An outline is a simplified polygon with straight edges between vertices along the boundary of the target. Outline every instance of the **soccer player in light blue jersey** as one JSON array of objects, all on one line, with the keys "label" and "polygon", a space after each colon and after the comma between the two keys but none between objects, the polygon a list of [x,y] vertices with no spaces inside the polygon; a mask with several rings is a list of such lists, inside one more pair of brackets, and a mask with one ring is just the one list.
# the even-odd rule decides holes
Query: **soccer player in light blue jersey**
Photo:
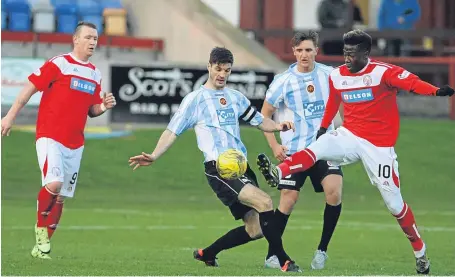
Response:
[{"label": "soccer player in light blue jersey", "polygon": [[178,110],[161,136],[152,154],[143,153],[129,159],[130,165],[135,169],[141,166],[149,166],[168,150],[179,135],[192,126],[196,132],[198,148],[203,152],[205,159],[205,174],[209,184],[220,200],[228,207],[236,220],[243,219],[244,225],[231,230],[206,248],[194,250],[194,258],[203,262],[208,266],[218,266],[216,255],[223,250],[235,247],[263,237],[267,239],[269,246],[277,257],[281,270],[285,272],[301,272],[298,266],[286,253],[283,247],[280,233],[275,225],[272,198],[259,188],[256,176],[249,166],[243,176],[235,180],[228,180],[221,178],[216,169],[216,162],[218,155],[228,149],[237,149],[247,156],[247,150],[240,137],[239,119],[243,120],[265,132],[285,132],[294,129],[294,123],[287,121],[277,124],[271,118],[266,118],[253,107],[248,99],[240,92],[226,87],[226,83],[231,71],[233,63],[233,55],[228,49],[216,47],[212,50],[207,68],[209,73],[209,77],[206,83],[198,89],[185,96]]},{"label": "soccer player in light blue jersey", "polygon": [[[315,62],[318,49],[318,34],[311,31],[307,33],[296,33],[292,40],[292,49],[297,61],[284,72],[276,75],[267,92],[261,113],[266,117],[271,117],[276,111],[279,120],[289,120],[295,123],[295,132],[280,132],[281,142],[280,144],[273,133],[264,133],[276,159],[281,162],[291,155],[306,148],[309,144],[316,140],[317,131],[319,130],[329,94],[329,74],[334,68]],[[326,202],[322,234],[318,248],[311,263],[313,269],[323,269],[327,258],[327,247],[337,224],[341,209],[342,172],[340,167],[328,165],[327,161],[320,161],[307,171],[287,176],[280,181],[278,188],[281,194],[279,206],[275,211],[275,220],[281,234],[283,234],[289,217],[299,197],[299,192],[309,176],[316,192],[325,192]],[[269,249],[265,262],[265,267],[275,268],[280,266],[272,249]]]}]

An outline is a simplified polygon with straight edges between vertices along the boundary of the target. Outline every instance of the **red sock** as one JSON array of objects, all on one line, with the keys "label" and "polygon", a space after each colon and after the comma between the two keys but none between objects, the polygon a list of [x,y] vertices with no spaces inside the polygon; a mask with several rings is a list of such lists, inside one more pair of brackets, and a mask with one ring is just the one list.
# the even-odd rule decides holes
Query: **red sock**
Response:
[{"label": "red sock", "polygon": [[51,238],[59,223],[62,212],[64,202],[55,202],[48,216],[47,221],[47,226],[49,239]]},{"label": "red sock", "polygon": [[280,168],[283,178],[291,174],[304,171],[312,167],[316,162],[316,157],[314,153],[309,149],[304,149],[304,150],[297,152],[291,156],[287,158],[284,162],[277,166]]},{"label": "red sock", "polygon": [[37,215],[37,226],[40,227],[45,227],[46,223],[47,213],[50,211],[56,200],[57,194],[55,194],[49,191],[46,186],[43,186],[39,192],[37,199],[38,202],[37,207],[38,208]]},{"label": "red sock", "polygon": [[419,251],[423,249],[424,243],[420,236],[420,235],[417,229],[415,221],[414,216],[411,209],[407,204],[408,203],[404,203],[404,206],[402,211],[397,215],[395,215],[396,218],[403,231],[411,243],[412,247],[413,247],[414,251]]}]

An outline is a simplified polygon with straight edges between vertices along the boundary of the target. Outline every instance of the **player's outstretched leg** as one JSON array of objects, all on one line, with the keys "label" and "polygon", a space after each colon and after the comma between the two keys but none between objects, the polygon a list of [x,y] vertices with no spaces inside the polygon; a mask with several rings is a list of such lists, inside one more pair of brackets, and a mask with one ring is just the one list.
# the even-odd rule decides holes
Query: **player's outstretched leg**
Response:
[{"label": "player's outstretched leg", "polygon": [[418,274],[429,274],[430,270],[430,262],[428,258],[427,259],[426,254],[424,254],[424,255],[418,258],[416,258],[416,270]]},{"label": "player's outstretched leg", "polygon": [[260,228],[265,239],[267,240],[272,251],[279,258],[281,269],[284,272],[302,272],[298,266],[288,255],[285,251],[282,242],[281,235],[277,230],[274,218],[273,201],[269,195],[255,186],[247,183],[241,190],[238,195],[238,200],[243,204],[254,209],[258,212]]},{"label": "player's outstretched leg", "polygon": [[426,246],[420,235],[418,231],[413,213],[411,208],[405,201],[401,212],[395,216],[399,224],[406,236],[409,240],[413,249],[416,260],[416,272],[419,274],[428,274],[430,270],[430,262],[426,255]]},{"label": "player's outstretched leg", "polygon": [[210,258],[211,257],[206,257],[206,255],[204,255],[204,253],[203,249],[196,249],[195,251],[194,249],[193,255],[194,259],[204,262],[207,266],[213,267],[217,267],[219,266],[216,260],[217,259],[216,257]]},{"label": "player's outstretched leg", "polygon": [[[419,233],[411,207],[403,200],[399,187],[398,173],[394,172],[395,180],[386,181],[387,185],[378,186],[385,203],[389,210],[396,219],[402,230],[410,242],[416,259],[416,270],[418,274],[428,274],[430,270],[430,263],[426,254],[426,246]],[[394,183],[398,185],[390,185]],[[384,189],[386,187],[389,189]]]},{"label": "player's outstretched leg", "polygon": [[270,160],[265,154],[259,154],[257,158],[257,164],[260,171],[263,175],[266,181],[270,186],[275,187],[279,184],[281,177],[277,168]]},{"label": "player's outstretched leg", "polygon": [[[243,216],[244,226],[240,226],[231,230],[218,239],[209,246],[203,249],[199,249],[194,251],[193,255],[196,260],[203,261],[208,266],[218,266],[218,263],[216,261],[216,256],[222,251],[236,247],[247,243],[254,240],[261,238],[262,236],[261,230],[259,225],[258,214],[255,210],[250,210]],[[237,207],[241,207],[238,204]]]},{"label": "player's outstretched leg", "polygon": [[307,148],[301,151],[297,152],[289,157],[282,163],[277,166],[273,165],[268,157],[264,154],[258,154],[257,162],[259,169],[270,186],[274,187],[278,185],[281,178],[292,174],[305,171],[313,166],[317,161],[316,155],[313,152],[313,151]]}]

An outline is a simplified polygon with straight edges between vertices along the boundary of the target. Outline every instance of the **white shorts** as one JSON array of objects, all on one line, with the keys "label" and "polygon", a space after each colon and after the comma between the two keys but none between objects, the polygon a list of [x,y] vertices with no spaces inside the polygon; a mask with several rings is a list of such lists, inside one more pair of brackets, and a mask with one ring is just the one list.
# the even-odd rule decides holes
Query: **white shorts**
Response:
[{"label": "white shorts", "polygon": [[393,147],[379,147],[372,144],[368,141],[355,135],[344,127],[340,127],[334,131],[331,131],[323,135],[315,142],[308,147],[316,156],[317,160],[328,160],[329,164],[338,165],[346,165],[354,163],[358,161],[362,162],[372,184],[378,188],[386,204],[392,213],[399,213],[404,204],[401,196],[397,156]]},{"label": "white shorts", "polygon": [[70,149],[55,140],[48,138],[39,138],[36,142],[36,148],[38,160],[42,175],[42,186],[43,186],[52,182],[62,182],[63,185],[59,194],[66,197],[73,197],[77,182],[84,145],[76,149]]}]

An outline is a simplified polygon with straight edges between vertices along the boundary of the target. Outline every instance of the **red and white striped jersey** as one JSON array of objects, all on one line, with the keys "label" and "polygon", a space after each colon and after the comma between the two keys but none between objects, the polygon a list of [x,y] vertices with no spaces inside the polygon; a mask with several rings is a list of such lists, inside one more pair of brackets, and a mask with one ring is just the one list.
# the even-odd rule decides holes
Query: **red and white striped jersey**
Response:
[{"label": "red and white striped jersey", "polygon": [[343,126],[357,136],[365,139],[377,146],[382,147],[389,147],[394,146],[398,137],[399,129],[399,113],[396,99],[398,90],[403,90],[423,95],[435,95],[438,88],[430,84],[419,79],[419,77],[397,66],[380,62],[374,60],[370,60],[366,67],[356,74],[350,73],[345,64],[332,71],[329,77],[330,93],[327,105],[321,126],[322,127],[328,128],[338,110],[340,103],[343,103],[344,113],[344,117]]},{"label": "red and white striped jersey", "polygon": [[84,130],[89,110],[92,105],[103,103],[100,96],[101,86],[101,73],[91,62],[83,62],[79,60],[71,54],[64,54],[53,58],[49,60],[39,69],[29,76],[29,80],[34,84],[38,91],[43,91],[39,108],[37,122],[36,139],[43,137],[51,138],[59,142],[70,149],[74,149],[78,148],[84,144]]}]

